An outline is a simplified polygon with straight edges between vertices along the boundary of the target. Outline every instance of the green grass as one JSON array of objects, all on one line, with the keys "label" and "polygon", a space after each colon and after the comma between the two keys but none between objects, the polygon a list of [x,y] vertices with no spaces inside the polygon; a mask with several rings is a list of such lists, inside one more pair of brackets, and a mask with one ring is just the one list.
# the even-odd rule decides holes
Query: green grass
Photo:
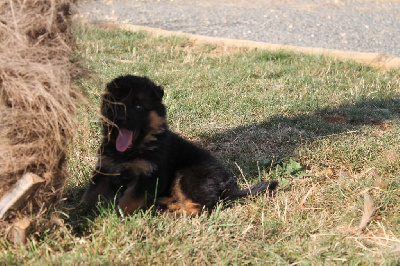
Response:
[{"label": "green grass", "polygon": [[[82,121],[68,160],[71,177],[66,186],[66,211],[61,225],[33,235],[25,248],[19,248],[2,241],[0,245],[1,260],[11,263],[58,264],[220,264],[363,264],[400,263],[400,79],[399,70],[383,73],[364,65],[317,56],[300,55],[292,53],[220,47],[208,44],[196,43],[184,37],[154,37],[144,32],[109,31],[76,26],[78,51],[74,58],[89,73],[77,81],[77,86],[89,96],[90,104],[82,108]],[[172,130],[214,152],[243,186],[261,179],[279,179],[282,185],[274,197],[260,196],[229,208],[220,204],[212,214],[191,218],[174,218],[158,214],[151,210],[137,213],[129,217],[120,217],[113,206],[101,205],[95,214],[76,207],[95,163],[100,134],[98,114],[100,97],[106,82],[122,74],[146,75],[165,88],[164,102],[167,106],[169,126]],[[365,191],[371,196],[377,209],[367,226],[362,232],[355,231],[362,218]]]}]

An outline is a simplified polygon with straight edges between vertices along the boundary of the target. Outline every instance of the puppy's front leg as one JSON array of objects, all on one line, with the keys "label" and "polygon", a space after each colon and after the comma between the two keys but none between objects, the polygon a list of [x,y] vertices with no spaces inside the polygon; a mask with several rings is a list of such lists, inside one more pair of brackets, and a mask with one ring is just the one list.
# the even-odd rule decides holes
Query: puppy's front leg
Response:
[{"label": "puppy's front leg", "polygon": [[113,184],[110,179],[114,177],[107,176],[100,173],[96,173],[91,179],[90,178],[89,185],[82,198],[82,202],[89,205],[95,205],[100,197],[101,197],[107,200],[112,200],[114,197],[117,191],[114,184]]},{"label": "puppy's front leg", "polygon": [[134,184],[130,184],[126,190],[124,192],[119,200],[119,204],[118,205],[125,215],[130,215],[135,211],[139,209],[144,208],[150,203],[154,200],[154,196],[149,194],[145,192],[143,193],[139,193],[136,189],[136,185]]}]

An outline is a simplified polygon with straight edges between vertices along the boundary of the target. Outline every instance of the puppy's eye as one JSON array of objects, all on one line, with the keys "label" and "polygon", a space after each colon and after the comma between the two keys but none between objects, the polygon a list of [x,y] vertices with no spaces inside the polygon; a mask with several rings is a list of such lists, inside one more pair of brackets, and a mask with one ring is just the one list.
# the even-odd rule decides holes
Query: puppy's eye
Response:
[{"label": "puppy's eye", "polygon": [[141,105],[136,105],[133,107],[137,110],[143,110],[143,106]]}]

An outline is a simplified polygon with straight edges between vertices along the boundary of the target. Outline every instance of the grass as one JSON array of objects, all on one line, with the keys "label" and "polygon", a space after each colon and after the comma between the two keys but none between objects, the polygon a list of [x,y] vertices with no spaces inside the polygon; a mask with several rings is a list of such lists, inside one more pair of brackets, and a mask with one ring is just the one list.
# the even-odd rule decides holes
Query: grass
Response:
[{"label": "grass", "polygon": [[[400,76],[398,70],[383,73],[364,65],[317,56],[222,47],[194,42],[184,37],[155,37],[143,32],[106,31],[95,28],[76,26],[78,49],[75,59],[90,73],[78,80],[76,85],[89,96],[91,104],[82,107],[82,124],[76,142],[72,146],[68,161],[71,177],[66,186],[66,210],[61,225],[33,235],[26,247],[17,248],[2,240],[0,247],[1,260],[8,263],[47,264],[241,264],[398,264],[400,259]],[[279,179],[282,183],[275,197],[260,196],[229,208],[221,203],[212,214],[191,218],[176,218],[163,216],[151,210],[137,213],[129,217],[120,217],[111,204],[101,204],[95,214],[86,212],[77,206],[96,160],[96,152],[100,139],[100,129],[97,116],[100,97],[106,82],[120,75],[127,74],[147,75],[164,88],[170,129],[214,152],[243,186],[261,179]],[[365,205],[365,192],[373,199],[373,207]],[[363,223],[363,212],[374,211]],[[361,222],[363,229],[358,231]]]}]

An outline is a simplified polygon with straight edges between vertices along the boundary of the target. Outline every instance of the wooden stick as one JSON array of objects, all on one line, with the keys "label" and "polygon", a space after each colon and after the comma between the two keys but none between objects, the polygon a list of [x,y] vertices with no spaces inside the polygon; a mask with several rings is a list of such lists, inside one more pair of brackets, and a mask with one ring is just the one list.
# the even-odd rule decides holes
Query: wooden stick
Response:
[{"label": "wooden stick", "polygon": [[8,210],[13,209],[17,209],[26,199],[30,195],[37,189],[39,185],[45,182],[45,180],[35,174],[31,173],[25,173],[22,177],[16,184],[13,189],[1,198],[0,203],[0,219],[2,219]]},{"label": "wooden stick", "polygon": [[361,233],[367,226],[372,219],[375,212],[378,208],[377,209],[374,205],[374,202],[371,197],[366,191],[364,194],[364,210],[362,218],[358,227],[357,228],[357,233]]},{"label": "wooden stick", "polygon": [[14,244],[23,246],[25,245],[27,241],[27,237],[29,232],[30,224],[31,224],[29,219],[24,219],[14,223],[12,233],[12,239]]}]

